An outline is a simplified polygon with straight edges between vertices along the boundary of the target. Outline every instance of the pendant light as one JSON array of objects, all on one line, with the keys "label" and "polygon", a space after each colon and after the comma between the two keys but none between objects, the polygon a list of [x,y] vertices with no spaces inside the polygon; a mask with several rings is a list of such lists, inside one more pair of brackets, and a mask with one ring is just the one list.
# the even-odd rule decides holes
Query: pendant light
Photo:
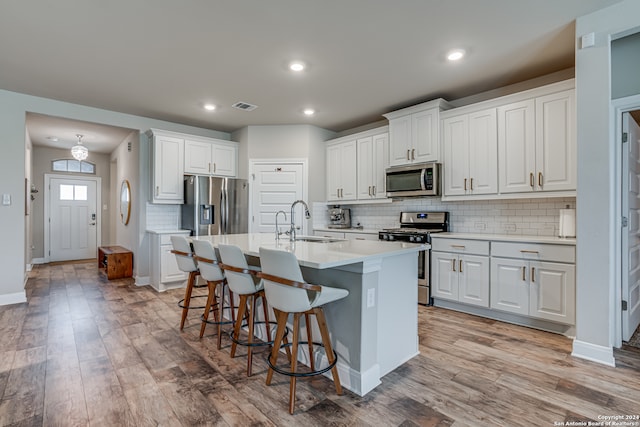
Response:
[{"label": "pendant light", "polygon": [[84,145],[83,147],[82,142],[81,140],[83,136],[84,135],[77,134],[78,141],[77,145],[73,146],[71,150],[71,153],[74,158],[79,161],[85,160],[88,156],[88,150]]}]

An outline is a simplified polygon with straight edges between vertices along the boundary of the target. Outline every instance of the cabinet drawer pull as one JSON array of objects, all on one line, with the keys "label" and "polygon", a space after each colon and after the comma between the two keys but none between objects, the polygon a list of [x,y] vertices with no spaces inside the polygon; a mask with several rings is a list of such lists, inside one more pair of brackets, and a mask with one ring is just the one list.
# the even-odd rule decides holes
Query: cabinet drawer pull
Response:
[{"label": "cabinet drawer pull", "polygon": [[525,281],[526,281],[526,268],[524,265],[522,268],[522,280]]},{"label": "cabinet drawer pull", "polygon": [[452,271],[455,272],[456,270],[456,260],[454,259],[451,260],[452,264]]},{"label": "cabinet drawer pull", "polygon": [[357,237],[357,238],[354,239],[356,240],[366,240],[366,239],[361,237]]},{"label": "cabinet drawer pull", "polygon": [[451,244],[450,246],[453,248],[465,249],[465,246],[463,245],[457,245]]},{"label": "cabinet drawer pull", "polygon": [[467,191],[467,178],[464,178],[464,191]]},{"label": "cabinet drawer pull", "polygon": [[534,174],[532,173],[530,173],[530,187],[533,188],[534,186]]},{"label": "cabinet drawer pull", "polygon": [[538,254],[539,252],[540,251],[532,250],[520,250],[521,253],[525,253]]},{"label": "cabinet drawer pull", "polygon": [[407,149],[407,160],[410,160],[410,151],[411,150]]},{"label": "cabinet drawer pull", "polygon": [[472,192],[473,188],[473,178],[470,178],[470,189]]},{"label": "cabinet drawer pull", "polygon": [[415,160],[415,149],[413,149],[412,148],[411,153],[412,160]]},{"label": "cabinet drawer pull", "polygon": [[531,281],[532,283],[535,282],[535,267],[531,267]]},{"label": "cabinet drawer pull", "polygon": [[538,175],[538,186],[542,188],[543,186],[542,182],[543,180],[543,176],[542,172],[539,172]]},{"label": "cabinet drawer pull", "polygon": [[459,272],[462,273],[463,271],[463,262],[461,258],[459,261]]}]

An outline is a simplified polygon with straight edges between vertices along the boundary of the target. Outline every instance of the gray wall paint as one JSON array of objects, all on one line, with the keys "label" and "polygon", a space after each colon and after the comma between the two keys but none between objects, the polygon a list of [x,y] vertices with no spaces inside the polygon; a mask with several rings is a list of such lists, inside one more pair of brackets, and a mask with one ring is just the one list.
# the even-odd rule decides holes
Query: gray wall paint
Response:
[{"label": "gray wall paint", "polygon": [[620,98],[633,95],[640,93],[640,33],[632,35],[615,40],[611,43],[612,81],[612,99]]},{"label": "gray wall paint", "polygon": [[0,205],[0,234],[3,238],[0,242],[0,269],[3,273],[3,279],[0,283],[0,305],[24,294],[27,229],[24,208],[25,200],[24,179],[27,173],[26,162],[26,146],[25,131],[26,113],[31,112],[128,128],[141,132],[138,143],[140,150],[137,174],[139,178],[137,192],[140,196],[141,205],[137,215],[140,221],[137,230],[126,231],[134,234],[133,240],[136,244],[133,249],[136,268],[148,272],[148,243],[145,242],[146,206],[142,201],[148,199],[150,190],[149,141],[143,133],[150,128],[157,128],[226,140],[230,139],[228,133],[205,129],[131,115],[0,90],[0,143],[4,152],[0,159],[0,194],[9,194],[13,202],[8,206]]},{"label": "gray wall paint", "polygon": [[580,18],[576,22],[577,44],[582,35],[594,32],[596,36],[596,46],[576,50],[577,138],[578,142],[577,233],[580,237],[577,242],[577,335],[574,344],[574,354],[585,356],[585,351],[591,344],[596,349],[612,348],[614,341],[615,314],[614,305],[619,303],[615,298],[615,275],[618,267],[614,265],[616,221],[614,217],[615,196],[615,160],[612,133],[613,125],[610,115],[610,36],[639,27],[640,3],[636,0],[627,0],[612,6]]},{"label": "gray wall paint", "polygon": [[[111,207],[112,217],[116,217],[115,224],[115,241],[112,243],[128,248],[132,248],[137,247],[136,236],[140,227],[140,211],[139,207],[146,204],[145,199],[146,195],[141,194],[140,178],[138,173],[140,160],[139,131],[133,131],[112,153],[110,159],[111,164],[115,163],[115,178],[112,180],[115,184],[112,190],[115,196],[113,198],[114,202]],[[125,179],[129,182],[131,190],[131,210],[128,224],[124,226],[120,216],[120,193],[121,185]],[[139,262],[137,259],[133,261],[136,267]],[[129,142],[131,142],[131,151],[128,151]]]},{"label": "gray wall paint", "polygon": [[[38,190],[35,199],[32,204],[32,224],[33,230],[32,234],[33,254],[33,258],[44,258],[44,225],[45,221],[44,214],[45,188],[44,174],[49,174],[66,175],[65,173],[52,171],[51,162],[57,159],[72,159],[69,150],[35,146],[33,150],[33,164],[32,181]],[[102,201],[98,201],[98,207],[101,211],[102,220],[101,229],[101,236],[103,236],[103,243],[107,243],[108,239],[110,226],[108,218],[113,209],[109,206],[107,211],[102,210],[102,204],[109,204],[110,190],[109,154],[90,153],[87,160],[95,164],[96,168],[96,175],[85,175],[88,177],[101,177],[101,183]],[[75,176],[84,176],[80,174],[67,174]]]}]

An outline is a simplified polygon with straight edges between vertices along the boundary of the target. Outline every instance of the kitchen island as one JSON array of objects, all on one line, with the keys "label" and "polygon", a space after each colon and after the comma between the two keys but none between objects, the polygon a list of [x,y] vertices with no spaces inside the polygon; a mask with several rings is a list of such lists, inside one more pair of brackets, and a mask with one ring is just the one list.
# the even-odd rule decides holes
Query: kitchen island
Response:
[{"label": "kitchen island", "polygon": [[[193,237],[193,239],[208,240],[215,246],[222,244],[236,245],[249,257],[250,263],[259,264],[259,248],[280,249],[294,253],[298,259],[306,282],[347,289],[349,293],[348,297],[325,306],[325,311],[334,349],[338,354],[338,369],[342,385],[357,394],[363,396],[380,384],[382,377],[418,354],[417,280],[418,252],[427,249],[428,245],[397,242],[351,240],[311,241],[318,238],[291,242],[287,239],[275,240],[274,234],[256,234],[247,234]],[[321,335],[314,329],[315,341]]]}]

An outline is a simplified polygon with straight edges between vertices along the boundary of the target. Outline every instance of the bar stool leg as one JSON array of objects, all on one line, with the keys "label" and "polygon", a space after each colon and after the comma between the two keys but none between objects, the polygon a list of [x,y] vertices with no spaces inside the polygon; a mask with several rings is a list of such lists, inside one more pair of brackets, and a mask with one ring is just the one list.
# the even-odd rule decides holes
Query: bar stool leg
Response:
[{"label": "bar stool leg", "polygon": [[[292,356],[291,361],[291,373],[295,374],[297,367],[297,359],[299,338],[300,314],[302,313],[294,313],[293,328]],[[290,394],[289,409],[290,415],[294,413],[295,400],[296,382],[296,376],[290,376]]]},{"label": "bar stool leg", "polygon": [[[223,281],[221,288],[221,295],[219,300],[220,302],[220,308],[218,317],[217,332],[217,347],[219,351],[221,348],[221,324],[224,318],[224,292],[227,287],[226,281]],[[231,308],[233,311],[233,305],[231,301]]]},{"label": "bar stool leg", "polygon": [[[324,346],[329,363],[333,363],[335,359],[327,326],[326,321],[322,307],[317,307],[313,309],[314,314],[315,313]],[[331,369],[332,374],[337,394],[340,395],[342,394],[342,389],[338,373],[337,366],[333,366]]]},{"label": "bar stool leg", "polygon": [[249,307],[249,315],[248,324],[249,328],[248,332],[247,361],[247,377],[251,376],[252,372],[253,340],[254,336],[255,320],[256,298],[255,294],[248,296],[251,301]]},{"label": "bar stool leg", "polygon": [[233,340],[230,355],[234,359],[237,346],[237,344],[235,341],[239,340],[240,332],[243,318],[245,314],[246,310],[247,295],[240,295],[237,320],[234,325],[234,334],[235,342]]},{"label": "bar stool leg", "polygon": [[[202,339],[205,331],[210,310],[214,300],[215,300],[215,296],[216,284],[212,282],[207,282],[208,286],[208,296],[203,315],[203,318],[201,326],[199,338]],[[215,311],[213,316],[216,317]]]},{"label": "bar stool leg", "polygon": [[269,319],[267,307],[267,302],[266,297],[264,293],[264,291],[263,291],[259,294],[262,298],[262,303],[265,322],[265,324],[267,340],[269,343],[271,340],[271,335]]},{"label": "bar stool leg", "polygon": [[182,312],[182,316],[180,326],[180,330],[183,330],[184,325],[189,310],[190,300],[192,292],[193,287],[195,283],[197,272],[193,271],[189,273],[185,294],[185,297],[183,303],[184,307]]},{"label": "bar stool leg", "polygon": [[309,312],[305,312],[305,319],[307,335],[308,346],[309,354],[310,367],[311,371],[315,371],[315,365],[313,347],[313,343],[312,330],[310,320]]},{"label": "bar stool leg", "polygon": [[[277,324],[276,335],[274,340],[274,344],[272,348],[270,357],[270,361],[273,366],[276,366],[280,348],[282,344],[286,329],[286,321],[289,313],[279,311],[274,308],[274,313],[276,317]],[[267,373],[266,385],[270,385],[273,375],[274,371],[270,366]],[[287,346],[288,354],[290,357],[290,351]],[[292,360],[289,356],[289,362]]]}]

